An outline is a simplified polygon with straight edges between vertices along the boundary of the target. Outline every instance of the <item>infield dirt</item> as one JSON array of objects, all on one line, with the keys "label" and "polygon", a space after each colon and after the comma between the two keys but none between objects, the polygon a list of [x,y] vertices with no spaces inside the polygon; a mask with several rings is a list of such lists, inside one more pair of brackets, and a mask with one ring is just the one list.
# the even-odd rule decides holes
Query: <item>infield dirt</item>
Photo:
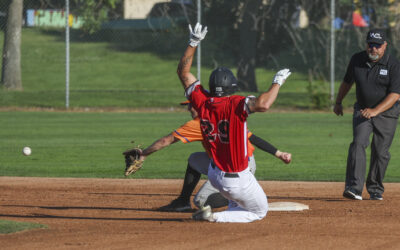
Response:
[{"label": "infield dirt", "polygon": [[308,204],[311,209],[298,212],[269,212],[266,218],[260,221],[244,224],[222,224],[192,221],[190,213],[169,213],[156,211],[158,207],[166,204],[178,196],[183,180],[125,179],[32,178],[18,177],[0,177],[0,219],[34,222],[47,225],[47,228],[0,235],[0,249],[242,249],[400,249],[400,183],[385,183],[384,201],[371,201],[364,190],[363,201],[348,200],[342,197],[343,183],[313,182],[288,182],[264,181],[260,182],[270,201],[290,201]]}]

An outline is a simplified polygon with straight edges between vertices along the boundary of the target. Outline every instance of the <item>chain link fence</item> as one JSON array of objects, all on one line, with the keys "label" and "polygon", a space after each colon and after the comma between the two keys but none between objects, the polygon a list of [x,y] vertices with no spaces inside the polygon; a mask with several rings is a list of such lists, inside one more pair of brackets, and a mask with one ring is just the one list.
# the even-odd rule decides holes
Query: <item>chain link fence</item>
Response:
[{"label": "chain link fence", "polygon": [[[198,2],[194,0],[161,1],[153,0],[40,0],[1,0],[0,5],[0,22],[3,59],[2,64],[2,85],[0,106],[18,106],[65,107],[66,81],[70,84],[71,107],[135,107],[139,105],[135,100],[142,100],[140,106],[170,106],[182,99],[182,91],[177,79],[175,72],[177,63],[187,43],[188,35],[187,25],[196,23],[198,16]],[[341,81],[348,61],[352,54],[365,48],[365,36],[368,29],[375,27],[385,29],[388,35],[390,53],[399,57],[400,47],[400,0],[334,0],[335,16],[331,19],[331,2],[324,0],[250,0],[204,0],[200,2],[201,20],[210,29],[206,39],[202,44],[201,77],[206,80],[213,67],[224,65],[231,68],[237,74],[242,92],[255,92],[264,90],[265,78],[280,68],[287,67],[298,74],[293,80],[303,81],[305,93],[297,89],[287,94],[287,100],[307,98],[311,103],[288,103],[301,107],[327,107],[330,103],[331,28],[334,27],[335,37],[334,71],[336,81]],[[19,3],[22,9],[21,24],[10,17],[12,11],[10,7]],[[15,63],[12,59],[19,47],[21,72],[16,71]],[[69,37],[66,42],[66,22],[69,26]],[[69,1],[69,14],[67,19],[65,6]],[[20,45],[16,35],[20,24]],[[69,78],[66,78],[66,64],[69,64]],[[66,61],[67,46],[70,52],[70,60]],[[7,91],[12,88],[23,90],[15,93]],[[15,79],[19,73],[22,77]]]}]

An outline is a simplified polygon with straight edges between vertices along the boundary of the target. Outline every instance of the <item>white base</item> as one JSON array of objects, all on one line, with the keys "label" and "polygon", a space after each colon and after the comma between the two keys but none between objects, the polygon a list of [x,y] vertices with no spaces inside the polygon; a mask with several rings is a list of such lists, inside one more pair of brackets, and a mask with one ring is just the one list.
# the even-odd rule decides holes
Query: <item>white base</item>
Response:
[{"label": "white base", "polygon": [[308,210],[309,208],[309,206],[301,203],[293,202],[271,202],[270,204],[269,202],[269,207],[268,211],[297,211]]}]

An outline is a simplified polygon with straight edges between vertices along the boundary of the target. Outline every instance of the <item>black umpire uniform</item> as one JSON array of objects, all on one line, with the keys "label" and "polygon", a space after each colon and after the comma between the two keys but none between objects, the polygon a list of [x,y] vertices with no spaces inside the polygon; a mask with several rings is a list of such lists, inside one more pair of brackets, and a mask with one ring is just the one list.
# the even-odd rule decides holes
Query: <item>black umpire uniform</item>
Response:
[{"label": "black umpire uniform", "polygon": [[[386,41],[384,32],[379,30],[370,30],[367,35],[367,50],[354,54],[351,59],[337,97],[334,111],[338,115],[343,114],[342,110],[341,101],[348,92],[355,81],[356,87],[356,97],[357,101],[354,105],[353,122],[353,140],[349,148],[346,173],[345,189],[343,196],[351,199],[362,200],[362,194],[366,171],[366,149],[369,144],[369,139],[372,132],[373,134],[371,149],[370,166],[366,184],[367,190],[372,200],[383,200],[382,194],[384,191],[383,180],[390,158],[389,150],[394,136],[400,111],[399,99],[400,89],[400,63],[395,57],[390,55],[386,50]],[[373,60],[372,52],[376,52],[381,49],[383,45],[383,50],[379,59]]]}]

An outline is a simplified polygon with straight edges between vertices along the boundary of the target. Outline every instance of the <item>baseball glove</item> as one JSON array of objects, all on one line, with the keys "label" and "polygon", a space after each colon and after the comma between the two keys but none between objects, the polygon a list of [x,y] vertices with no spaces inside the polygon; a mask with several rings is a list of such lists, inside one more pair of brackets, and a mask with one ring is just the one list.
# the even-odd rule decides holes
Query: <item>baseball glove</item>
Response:
[{"label": "baseball glove", "polygon": [[140,160],[140,157],[142,153],[142,150],[138,147],[137,147],[130,150],[124,152],[123,154],[125,157],[125,162],[126,168],[125,166],[125,171],[124,175],[127,176],[136,172],[141,169],[143,164],[144,160]]}]

